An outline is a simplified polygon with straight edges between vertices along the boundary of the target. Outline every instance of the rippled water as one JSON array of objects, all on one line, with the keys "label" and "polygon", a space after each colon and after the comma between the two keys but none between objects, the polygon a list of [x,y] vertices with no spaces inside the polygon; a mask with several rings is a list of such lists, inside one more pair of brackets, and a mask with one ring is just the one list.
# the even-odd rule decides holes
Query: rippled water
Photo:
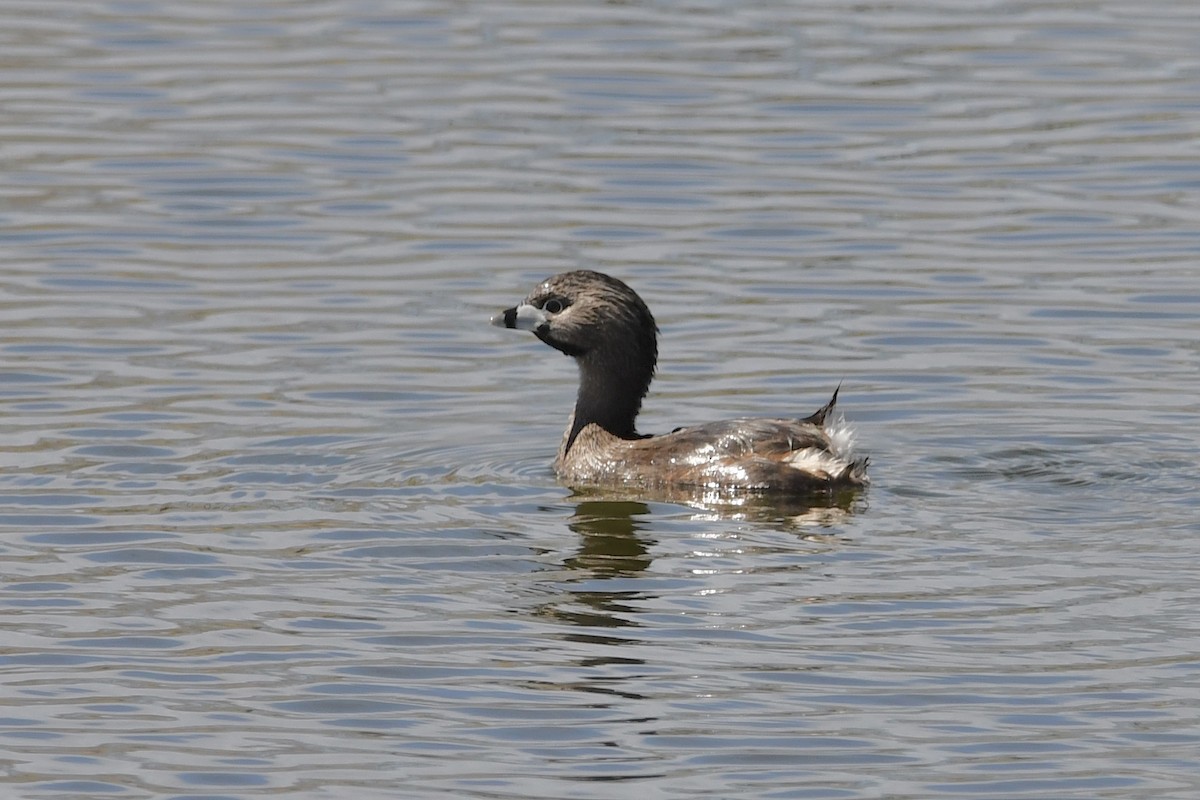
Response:
[{"label": "rippled water", "polygon": [[[1200,19],[1188,4],[1167,2],[474,4],[342,2],[198,4],[5,4],[1,29],[0,148],[6,166],[0,215],[0,402],[3,406],[0,779],[5,797],[932,798],[1188,798],[1200,791],[1199,447],[1200,258]],[[873,463],[873,487],[839,504],[716,504],[570,493],[548,470],[575,389],[572,365],[535,341],[486,324],[544,276],[580,266],[614,272],[642,292],[662,324],[662,364],[642,421],[651,432],[722,416],[811,412],[836,385]]]}]

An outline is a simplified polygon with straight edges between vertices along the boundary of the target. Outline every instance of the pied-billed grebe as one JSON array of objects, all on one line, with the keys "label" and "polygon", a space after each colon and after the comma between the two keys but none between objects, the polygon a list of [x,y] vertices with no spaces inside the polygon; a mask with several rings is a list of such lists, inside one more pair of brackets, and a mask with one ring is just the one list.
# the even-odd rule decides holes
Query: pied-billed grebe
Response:
[{"label": "pied-billed grebe", "polygon": [[644,301],[622,281],[598,272],[581,270],[559,274],[540,283],[522,303],[492,317],[492,325],[532,331],[540,340],[576,360],[581,373],[575,408],[555,461],[556,472],[564,483],[579,486],[692,486],[712,490],[742,490],[802,493],[865,485],[867,459],[850,457],[851,432],[845,425],[827,426],[837,398],[837,390],[828,404],[804,419],[735,419],[681,428],[667,434],[647,436],[637,434],[634,423],[655,371],[657,355],[657,325]]}]

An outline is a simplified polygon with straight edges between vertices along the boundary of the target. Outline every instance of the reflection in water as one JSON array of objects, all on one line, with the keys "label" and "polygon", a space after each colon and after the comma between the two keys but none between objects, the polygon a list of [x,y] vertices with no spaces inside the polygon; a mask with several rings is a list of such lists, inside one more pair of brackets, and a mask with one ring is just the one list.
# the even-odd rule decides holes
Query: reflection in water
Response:
[{"label": "reflection in water", "polygon": [[[546,609],[552,616],[583,628],[613,628],[638,626],[633,617],[638,611],[631,601],[650,597],[644,590],[631,590],[625,582],[604,584],[605,589],[597,590],[595,580],[609,581],[635,577],[646,570],[652,561],[648,549],[651,542],[640,537],[637,531],[646,526],[638,518],[651,516],[650,508],[644,503],[628,501],[584,501],[577,506],[568,526],[582,537],[578,554],[565,560],[564,566],[583,574],[567,585],[569,608],[557,607]],[[626,644],[628,640],[610,636],[598,636],[593,633],[572,633],[567,639],[595,644]],[[599,659],[605,663],[628,660],[606,656]]]},{"label": "reflection in water", "polygon": [[569,525],[572,530],[581,535],[581,546],[577,555],[567,560],[566,565],[574,569],[587,570],[593,577],[602,578],[637,575],[646,569],[651,562],[646,543],[636,535],[639,529],[646,527],[634,517],[648,517],[652,511],[644,502],[622,501],[587,500],[579,503]]},{"label": "reflection in water", "polygon": [[[577,505],[568,527],[581,537],[578,552],[564,561],[564,566],[580,574],[566,584],[567,600],[543,609],[547,614],[582,628],[607,628],[640,627],[637,616],[643,601],[654,599],[644,579],[632,584],[648,570],[652,561],[650,549],[656,541],[644,532],[653,529],[654,510],[649,503],[605,492],[577,491]],[[695,520],[720,520],[751,521],[801,535],[806,542],[825,538],[819,529],[831,528],[844,522],[858,504],[859,490],[834,495],[802,498],[761,495],[681,495],[676,501],[697,511],[690,517]],[[593,632],[572,634],[569,639],[597,644],[624,644],[626,640]]]},{"label": "reflection in water", "polygon": [[[686,487],[662,487],[655,489],[653,501],[681,505],[695,510],[694,519],[727,520],[753,522],[784,530],[809,530],[815,527],[826,527],[845,522],[847,517],[865,507],[865,490],[857,487],[846,488],[830,494],[790,495],[711,490]],[[610,508],[635,507],[642,513],[649,513],[649,507],[635,497],[645,500],[645,490],[579,489],[574,496],[580,500],[572,527],[576,532],[587,533],[591,527],[580,524],[581,515],[608,514]]]}]

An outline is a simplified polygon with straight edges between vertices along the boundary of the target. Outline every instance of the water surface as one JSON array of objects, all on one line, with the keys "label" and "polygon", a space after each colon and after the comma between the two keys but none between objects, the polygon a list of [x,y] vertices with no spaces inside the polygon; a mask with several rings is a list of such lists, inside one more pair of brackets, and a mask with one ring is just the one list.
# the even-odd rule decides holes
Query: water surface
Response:
[{"label": "water surface", "polygon": [[[11,3],[4,12],[0,142],[6,168],[0,219],[0,558],[3,563],[0,746],[6,796],[40,798],[460,797],[465,798],[1187,798],[1200,791],[1200,673],[1197,614],[1200,276],[1195,143],[1200,132],[1200,20],[1180,3],[839,3],[471,4],[332,2],[247,5],[121,2],[73,8]],[[873,487],[841,502],[730,505],[578,492],[557,485],[548,467],[575,391],[572,364],[530,338],[486,325],[542,277],[575,267],[607,270],[636,286],[661,322],[661,366],[641,422],[647,432],[732,415],[808,414],[841,382],[843,406],[872,460]]]}]

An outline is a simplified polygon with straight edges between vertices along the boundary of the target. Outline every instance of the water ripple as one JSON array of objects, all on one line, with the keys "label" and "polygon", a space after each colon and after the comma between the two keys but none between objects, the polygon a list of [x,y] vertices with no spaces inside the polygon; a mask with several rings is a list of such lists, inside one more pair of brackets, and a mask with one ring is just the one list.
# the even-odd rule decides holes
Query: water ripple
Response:
[{"label": "water ripple", "polygon": [[[10,783],[30,796],[261,797],[751,797],[1192,798],[1198,785],[1195,632],[1197,381],[1195,12],[1185,4],[792,4],[378,4],[341,0],[324,4],[118,4],[55,14],[28,2],[6,8],[0,141],[6,164],[0,275],[4,637],[0,669],[11,714],[0,718]],[[576,370],[536,341],[485,324],[545,275],[579,266],[615,272],[647,296],[662,329],[660,368],[640,424],[650,432],[723,416],[809,413],[841,382],[841,403],[873,461],[870,490],[826,503],[568,490],[549,468],[573,398]]]}]

